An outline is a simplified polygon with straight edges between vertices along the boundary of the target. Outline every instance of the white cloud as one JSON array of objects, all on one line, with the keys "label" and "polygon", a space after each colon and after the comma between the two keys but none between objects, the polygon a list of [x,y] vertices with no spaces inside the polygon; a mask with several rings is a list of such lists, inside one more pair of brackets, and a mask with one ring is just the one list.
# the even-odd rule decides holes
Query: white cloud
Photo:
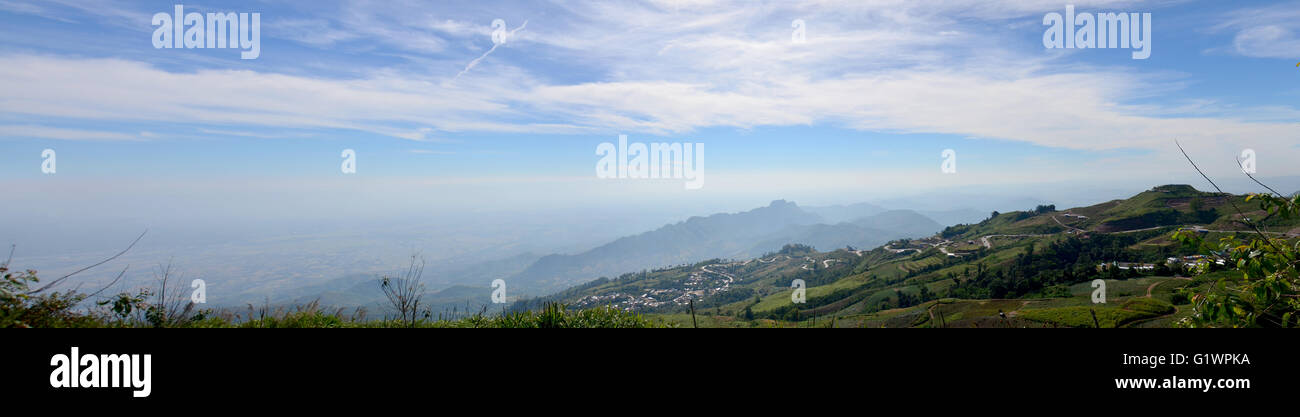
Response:
[{"label": "white cloud", "polygon": [[[152,31],[150,24],[152,15],[156,12],[166,10],[144,11],[140,9],[138,4],[125,3],[115,0],[49,0],[48,2],[65,8],[61,10],[46,9],[57,15],[62,16],[68,8],[81,14],[101,17],[108,24],[121,28],[135,31],[146,32]],[[168,5],[166,11],[171,9]]]},{"label": "white cloud", "polygon": [[57,13],[35,4],[8,0],[0,0],[0,10],[7,12],[32,15],[41,17],[66,23],[75,23],[75,21],[68,18]]},{"label": "white cloud", "polygon": [[0,125],[0,137],[21,138],[32,138],[66,140],[101,141],[137,141],[146,140],[154,136],[151,132],[141,132],[137,134],[130,134],[117,132],[62,128],[34,125]]},{"label": "white cloud", "polygon": [[1249,8],[1228,13],[1226,20],[1212,28],[1213,31],[1231,30],[1237,32],[1233,38],[1232,51],[1243,56],[1262,58],[1300,59],[1300,5],[1297,1],[1263,7]]},{"label": "white cloud", "polygon": [[414,154],[433,155],[452,155],[457,153],[450,151],[438,151],[426,149],[412,149],[407,152]]},{"label": "white cloud", "polygon": [[358,39],[359,34],[335,27],[329,20],[321,19],[280,19],[266,24],[267,35],[298,42],[309,45],[320,47],[331,47],[337,43]]},{"label": "white cloud", "polygon": [[1268,25],[1243,29],[1234,38],[1234,46],[1237,52],[1243,55],[1253,57],[1294,59],[1300,57],[1300,38],[1289,28],[1278,25]]},{"label": "white cloud", "polygon": [[[1124,69],[1064,65],[1058,56],[1015,50],[1013,40],[964,21],[1005,21],[1061,8],[1056,2],[837,2],[737,6],[730,2],[665,2],[637,4],[599,2],[557,5],[559,18],[533,25],[510,42],[521,42],[514,55],[548,56],[596,74],[579,81],[550,81],[566,67],[536,68],[498,59],[456,81],[454,73],[431,75],[377,70],[361,78],[335,79],[229,70],[174,72],[134,61],[11,55],[0,69],[0,112],[77,119],[175,122],[288,129],[346,128],[410,140],[432,140],[433,132],[582,133],[635,133],[684,134],[701,128],[824,125],[874,131],[947,134],[1016,141],[1057,148],[1092,150],[1128,149],[1166,151],[1175,137],[1198,149],[1233,149],[1249,139],[1253,146],[1287,154],[1300,139],[1296,124],[1286,120],[1295,108],[1272,106],[1266,113],[1284,117],[1232,117],[1204,110],[1218,105],[1207,99],[1153,105],[1148,100],[1182,87],[1179,78]],[[321,27],[342,27],[359,38],[409,39],[404,32],[418,31],[427,38],[423,48],[442,49],[442,39],[431,31],[482,37],[487,28],[399,4],[348,8],[342,17]],[[791,19],[807,21],[807,43],[790,43]],[[1077,3],[1090,9],[1136,7],[1127,2]],[[369,28],[381,17],[393,18],[381,29]]]},{"label": "white cloud", "polygon": [[465,37],[474,36],[489,37],[492,29],[487,24],[483,24],[447,19],[441,19],[439,20],[434,20],[429,23],[430,27],[438,31],[457,37]]}]

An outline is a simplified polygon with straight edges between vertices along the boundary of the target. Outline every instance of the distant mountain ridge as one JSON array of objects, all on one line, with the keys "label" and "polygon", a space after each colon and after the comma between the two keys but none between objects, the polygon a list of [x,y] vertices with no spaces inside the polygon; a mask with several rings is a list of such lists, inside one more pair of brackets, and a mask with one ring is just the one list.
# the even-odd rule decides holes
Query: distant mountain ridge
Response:
[{"label": "distant mountain ridge", "polygon": [[[938,232],[943,226],[916,212],[908,210],[888,210],[869,204],[802,209],[796,203],[776,199],[767,206],[743,212],[714,214],[706,217],[695,217],[651,231],[622,238],[579,254],[555,254],[542,257],[521,272],[506,280],[525,289],[544,293],[559,290],[584,281],[647,269],[691,263],[714,258],[750,258],[778,250],[785,244],[800,243],[827,250],[848,246],[874,247],[893,239],[928,235]],[[827,217],[837,220],[847,220],[828,224]]]},{"label": "distant mountain ridge", "polygon": [[883,230],[891,232],[901,237],[930,235],[943,228],[943,226],[931,219],[915,211],[909,210],[892,210],[855,220],[851,223],[868,229]]},{"label": "distant mountain ridge", "polygon": [[855,203],[857,204],[814,207],[804,207],[803,210],[816,214],[822,217],[822,221],[827,224],[834,224],[852,221],[864,217],[882,213],[889,210],[881,206],[869,203]]},{"label": "distant mountain ridge", "polygon": [[[813,207],[803,207],[804,210],[822,216],[824,224],[833,224],[852,221],[865,217],[883,213],[892,210],[883,206],[870,203],[855,203],[857,204]],[[975,223],[987,217],[989,212],[966,208],[935,210],[922,210],[909,208],[908,210],[918,213],[944,226],[949,226],[966,223]],[[896,207],[908,207],[905,205],[890,205]]]}]

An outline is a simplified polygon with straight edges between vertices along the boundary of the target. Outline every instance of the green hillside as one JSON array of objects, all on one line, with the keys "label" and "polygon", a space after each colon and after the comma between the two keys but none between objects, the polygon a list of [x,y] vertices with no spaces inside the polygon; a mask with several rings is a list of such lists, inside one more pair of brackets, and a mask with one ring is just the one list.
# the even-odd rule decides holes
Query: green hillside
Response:
[{"label": "green hillside", "polygon": [[[870,250],[840,249],[820,252],[796,244],[754,259],[710,261],[600,279],[549,297],[523,301],[513,307],[518,310],[532,309],[545,302],[562,302],[579,308],[606,307],[643,314],[677,324],[744,327],[787,326],[881,327],[1110,327],[1167,326],[1189,314],[1190,292],[1230,273],[1213,260],[1184,258],[1200,252],[1169,238],[1174,230],[1194,230],[1209,240],[1247,230],[1231,204],[1235,204],[1277,236],[1300,236],[1296,221],[1272,219],[1242,196],[1201,192],[1188,185],[1168,185],[1154,188],[1128,199],[1063,210],[1050,206],[993,215],[979,223],[954,226],[928,238],[898,240]],[[1107,298],[1105,304],[1092,304],[1090,282],[1104,279]],[[804,280],[806,303],[792,303],[793,281]],[[1217,272],[1189,278],[1197,268]]]}]

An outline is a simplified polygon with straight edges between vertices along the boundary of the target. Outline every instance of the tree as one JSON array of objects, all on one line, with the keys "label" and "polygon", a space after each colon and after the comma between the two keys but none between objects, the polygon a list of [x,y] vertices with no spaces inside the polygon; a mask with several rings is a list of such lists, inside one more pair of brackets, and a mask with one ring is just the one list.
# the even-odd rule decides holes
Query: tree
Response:
[{"label": "tree", "polygon": [[[1221,279],[1207,289],[1193,296],[1194,314],[1179,324],[1188,327],[1289,327],[1293,325],[1300,309],[1300,277],[1297,272],[1297,266],[1300,262],[1300,244],[1291,245],[1286,239],[1271,235],[1262,230],[1256,220],[1252,220],[1229,198],[1229,203],[1251,229],[1249,240],[1243,240],[1234,235],[1222,238],[1216,247],[1206,244],[1197,232],[1182,230],[1174,233],[1175,239],[1201,248],[1208,254],[1223,256],[1228,264],[1241,274],[1237,277]],[[1257,201],[1260,209],[1267,213],[1266,218],[1276,216],[1286,220],[1300,215],[1300,196],[1286,197],[1260,182],[1244,170],[1248,177],[1271,192],[1250,194],[1245,201]],[[1203,173],[1183,150],[1183,154],[1196,170],[1222,194],[1221,189]],[[1201,265],[1198,272],[1205,273],[1215,264],[1211,261]]]},{"label": "tree", "polygon": [[[398,315],[397,318],[399,322],[408,327],[414,327],[421,312],[420,307],[425,291],[425,287],[421,282],[422,274],[425,264],[417,255],[413,255],[407,270],[403,277],[397,278],[385,276],[381,278],[380,283],[381,289]],[[426,318],[432,314],[426,309],[423,313]]]},{"label": "tree", "polygon": [[917,297],[905,292],[899,290],[895,290],[895,296],[897,300],[897,308],[903,308],[910,307],[919,303],[919,301]]},{"label": "tree", "polygon": [[0,328],[17,327],[77,327],[94,323],[95,318],[77,310],[77,306],[84,300],[93,298],[119,282],[129,268],[125,268],[109,283],[97,291],[87,294],[81,293],[75,288],[61,292],[56,290],[71,277],[109,262],[130,251],[148,232],[145,231],[120,252],[99,262],[72,272],[33,289],[40,281],[35,270],[27,270],[23,272],[10,272],[15,247],[11,247],[10,255],[4,262],[0,262]]},{"label": "tree", "polygon": [[[1234,235],[1221,239],[1214,252],[1226,255],[1226,262],[1240,273],[1239,277],[1221,279],[1207,290],[1194,296],[1195,313],[1184,325],[1191,327],[1223,326],[1228,327],[1292,327],[1300,316],[1295,314],[1300,308],[1300,283],[1296,269],[1300,258],[1299,246],[1288,244],[1286,239],[1270,236],[1259,230],[1246,241]],[[1251,194],[1246,201],[1259,201],[1260,208],[1273,215],[1288,218],[1300,215],[1300,197],[1287,198],[1265,194]],[[1180,231],[1175,234],[1179,240],[1202,247],[1209,247],[1198,234],[1190,231]],[[1213,261],[1201,265],[1201,273],[1210,269]]]},{"label": "tree", "polygon": [[1170,276],[1174,274],[1173,270],[1169,267],[1166,260],[1158,260],[1154,265],[1153,274],[1157,276]]},{"label": "tree", "polygon": [[[155,296],[155,301],[145,306],[145,317],[149,324],[155,327],[174,327],[190,321],[203,319],[204,314],[191,315],[195,306],[186,292],[176,289],[171,276],[176,272],[170,262],[166,266],[160,265],[154,275],[158,282],[158,290],[141,292],[141,297]],[[118,303],[130,302],[129,297],[124,298],[125,294],[120,294],[113,307],[119,307]],[[169,283],[173,285],[169,289]],[[178,278],[177,281],[183,281]]]}]

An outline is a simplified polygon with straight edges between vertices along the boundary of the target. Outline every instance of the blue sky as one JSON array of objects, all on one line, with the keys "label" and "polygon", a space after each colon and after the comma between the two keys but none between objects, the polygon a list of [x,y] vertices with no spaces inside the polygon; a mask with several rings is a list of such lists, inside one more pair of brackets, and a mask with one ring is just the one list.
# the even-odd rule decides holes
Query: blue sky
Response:
[{"label": "blue sky", "polygon": [[[185,4],[187,12],[257,12],[261,14],[261,57],[242,61],[237,50],[153,48],[151,15],[172,10],[175,2],[0,0],[0,166],[0,181],[45,203],[70,205],[117,200],[87,196],[87,187],[134,201],[148,200],[150,191],[194,196],[180,205],[191,211],[232,197],[258,202],[228,208],[231,213],[318,211],[334,185],[374,190],[374,201],[412,211],[519,205],[589,205],[604,201],[735,201],[738,207],[779,197],[844,203],[897,192],[980,185],[1016,190],[1026,183],[1122,181],[1143,184],[1198,181],[1172,145],[1176,137],[1216,175],[1234,175],[1231,158],[1245,148],[1257,150],[1261,177],[1300,175],[1296,106],[1300,82],[1300,2],[1074,1],[1078,12],[1150,12],[1153,17],[1151,58],[1135,61],[1125,49],[1044,49],[1044,13],[1063,13],[1066,3],[1050,1],[721,2],[717,1],[582,2],[230,2]],[[594,146],[615,141],[619,133],[636,141],[706,143],[706,186],[688,192],[672,181],[596,181]],[[342,148],[358,151],[358,173],[347,177],[338,170]],[[39,154],[46,147],[58,151],[58,174],[41,174]],[[495,18],[516,32],[489,55]],[[943,149],[958,151],[958,173],[939,173]],[[791,21],[804,20],[807,41],[793,44]]]}]

